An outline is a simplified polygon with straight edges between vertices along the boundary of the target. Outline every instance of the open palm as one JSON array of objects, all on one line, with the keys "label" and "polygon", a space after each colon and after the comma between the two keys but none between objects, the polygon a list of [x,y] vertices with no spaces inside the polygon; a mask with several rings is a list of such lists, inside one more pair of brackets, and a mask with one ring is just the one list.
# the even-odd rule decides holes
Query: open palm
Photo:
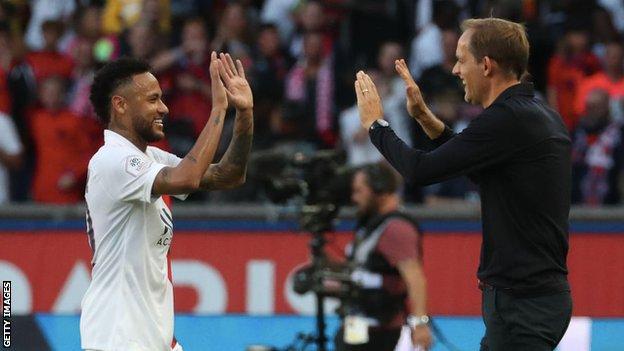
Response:
[{"label": "open palm", "polygon": [[228,99],[232,106],[239,110],[248,110],[253,108],[253,95],[249,84],[246,79],[243,66],[240,60],[236,60],[236,65],[230,55],[221,53],[219,63],[219,72],[225,86]]}]

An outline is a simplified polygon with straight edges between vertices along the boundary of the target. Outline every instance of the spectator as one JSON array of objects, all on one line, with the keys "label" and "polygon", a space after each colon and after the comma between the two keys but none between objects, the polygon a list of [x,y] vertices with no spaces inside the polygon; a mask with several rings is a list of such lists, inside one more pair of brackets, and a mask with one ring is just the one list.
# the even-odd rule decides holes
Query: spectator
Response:
[{"label": "spectator", "polygon": [[586,100],[586,113],[580,119],[577,127],[573,134],[572,162],[573,161],[572,203],[594,206],[605,204],[615,204],[621,202],[621,191],[619,187],[622,179],[624,163],[624,145],[622,124],[612,119],[609,108],[609,94],[606,90],[596,89],[588,93]]},{"label": "spectator", "polygon": [[61,49],[64,53],[71,56],[74,48],[80,41],[86,41],[92,44],[94,43],[102,37],[101,24],[101,10],[98,6],[91,5],[80,10],[76,17],[75,29],[70,29],[69,33],[65,35],[65,39],[61,44],[62,48]]},{"label": "spectator", "polygon": [[160,32],[167,33],[170,31],[170,0],[107,0],[104,8],[103,17],[103,30],[105,34],[119,34],[131,27],[141,20],[142,21],[156,26]]},{"label": "spectator", "polygon": [[229,52],[233,57],[241,60],[245,66],[250,66],[251,50],[251,30],[249,21],[245,7],[240,3],[234,2],[227,5],[225,9],[220,22],[217,28],[217,32],[211,46],[219,52]]},{"label": "spectator", "polygon": [[298,0],[265,0],[261,12],[261,20],[266,23],[272,23],[276,25],[278,29],[282,43],[289,43],[295,28],[293,19],[294,15],[294,11],[298,3]]},{"label": "spectator", "polygon": [[129,56],[149,62],[157,56],[162,50],[162,41],[157,27],[145,21],[141,21],[136,23],[125,32],[122,38],[121,56]]},{"label": "spectator", "polygon": [[22,163],[22,145],[18,136],[17,130],[10,116],[0,111],[0,205],[4,204],[10,201],[9,175],[9,171],[19,169]]},{"label": "spectator", "polygon": [[[25,37],[27,44],[31,50],[38,51],[44,49],[50,49],[44,37],[45,28],[42,26],[44,22],[49,21],[64,23],[69,23],[72,16],[76,8],[75,1],[59,0],[30,0],[31,8],[31,15]],[[54,46],[53,50],[60,49]]]},{"label": "spectator", "polygon": [[28,53],[26,57],[27,62],[31,68],[36,82],[41,82],[42,80],[54,75],[62,77],[64,79],[70,79],[73,71],[73,66],[71,58],[58,50],[58,44],[63,32],[63,23],[59,21],[47,20],[42,23],[42,28],[44,43],[42,50]]},{"label": "spectator", "polygon": [[599,60],[589,49],[589,39],[587,31],[581,28],[571,28],[565,35],[560,43],[556,54],[551,57],[548,67],[548,101],[551,106],[559,111],[568,129],[571,130],[575,128],[578,117],[574,110],[577,89],[581,79],[595,73],[600,70],[600,64]]},{"label": "spectator", "polygon": [[254,109],[256,113],[255,125],[257,130],[254,136],[255,146],[260,148],[269,147],[279,132],[280,109],[284,94],[284,81],[292,63],[292,59],[282,47],[280,41],[278,30],[274,24],[263,24],[260,29],[251,72],[251,82],[254,93]]},{"label": "spectator", "polygon": [[457,22],[458,8],[455,2],[451,0],[435,1],[433,8],[433,21],[425,25],[412,40],[411,47],[411,52],[409,62],[411,71],[415,79],[419,79],[422,72],[428,68],[442,63],[444,59],[444,54],[442,44],[443,40],[442,35],[442,30],[449,29],[454,29],[458,27]]},{"label": "spectator", "polygon": [[388,119],[395,129],[398,136],[409,145],[412,145],[411,131],[413,124],[412,120],[408,115],[405,106],[406,102],[405,97],[405,86],[402,80],[397,74],[395,70],[395,61],[403,57],[403,50],[399,43],[393,42],[386,42],[381,45],[377,58],[378,71],[373,73],[372,77],[375,81],[380,95],[382,99],[384,111]]},{"label": "spectator", "polygon": [[11,42],[11,36],[8,24],[1,22],[0,25],[0,112],[6,113],[10,113],[11,109],[11,98],[9,88],[9,74],[14,63],[13,60],[13,52]]},{"label": "spectator", "polygon": [[199,18],[191,18],[186,21],[182,30],[182,41],[181,46],[172,50],[165,52],[154,59],[155,72],[162,71],[162,87],[171,113],[167,122],[168,138],[172,148],[172,152],[182,155],[186,154],[203,128],[210,115],[211,107],[211,95],[209,70],[210,56],[208,45],[209,40],[204,21]]},{"label": "spectator", "polygon": [[63,78],[56,76],[50,76],[42,81],[39,88],[41,107],[34,110],[31,115],[31,130],[35,145],[36,163],[34,180],[32,186],[32,198],[38,202],[59,204],[74,203],[83,200],[89,148],[88,135],[84,132],[83,119],[69,110],[64,104],[65,94],[65,84]]},{"label": "spectator", "polygon": [[457,31],[453,29],[447,29],[442,31],[441,38],[443,59],[440,63],[430,67],[423,71],[418,82],[418,84],[425,98],[429,97],[438,92],[447,92],[452,93],[463,99],[464,92],[462,84],[460,79],[451,72],[456,61],[455,51],[457,42],[459,35]]},{"label": "spectator", "polygon": [[624,45],[619,41],[614,41],[607,44],[605,49],[604,66],[604,70],[600,71],[592,76],[582,78],[579,82],[576,96],[575,109],[575,113],[580,116],[586,113],[585,106],[589,93],[594,90],[599,89],[606,91],[612,101],[617,101],[624,96]]},{"label": "spectator", "polygon": [[323,54],[328,55],[333,49],[333,40],[326,30],[326,24],[323,5],[319,1],[313,0],[304,2],[304,3],[295,14],[295,17],[297,21],[297,31],[291,39],[290,44],[289,51],[292,57],[300,57],[303,55],[304,47],[304,41],[305,33],[312,32],[317,32],[322,34],[322,42]]},{"label": "spectator", "polygon": [[[424,203],[428,205],[467,205],[476,201],[479,197],[476,186],[470,182],[466,176],[462,176],[427,186],[422,189]],[[437,91],[431,95],[431,103],[430,107],[433,113],[442,121],[456,132],[461,132],[469,123],[472,118],[478,113],[467,104],[464,104],[462,95],[457,95],[453,89]],[[420,137],[429,140],[424,134]]]},{"label": "spectator", "polygon": [[320,148],[333,147],[335,142],[334,111],[334,80],[331,56],[323,55],[323,49],[322,34],[318,32],[308,32],[304,37],[304,48],[303,55],[287,75],[285,85],[286,110],[282,120],[283,131],[287,137],[310,142]]}]

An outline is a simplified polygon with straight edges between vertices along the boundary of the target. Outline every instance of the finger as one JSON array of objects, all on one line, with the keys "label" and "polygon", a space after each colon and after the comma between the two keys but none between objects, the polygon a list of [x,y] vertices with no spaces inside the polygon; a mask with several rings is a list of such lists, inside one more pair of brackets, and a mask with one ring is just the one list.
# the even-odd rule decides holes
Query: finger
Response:
[{"label": "finger", "polygon": [[355,89],[357,101],[359,103],[363,98],[362,88],[358,77],[355,82]]},{"label": "finger", "polygon": [[395,68],[402,79],[408,84],[415,84],[415,83],[411,74],[404,60],[400,59],[395,61]]},{"label": "finger", "polygon": [[219,78],[219,70],[218,59],[215,58],[216,54],[213,52],[211,56],[211,60],[210,64],[209,69],[211,80],[214,80]]},{"label": "finger", "polygon": [[230,78],[230,77],[225,68],[225,66],[221,60],[218,60],[216,61],[219,73],[219,75],[221,79],[225,84],[229,84]]},{"label": "finger", "polygon": [[238,58],[236,61],[236,62],[238,70],[239,75],[244,79],[246,79],[245,73],[244,70],[242,63]]},{"label": "finger", "polygon": [[239,75],[237,71],[236,67],[229,53],[224,56],[226,56],[227,62],[230,68],[230,69],[235,76],[237,76]]},{"label": "finger", "polygon": [[232,78],[234,75],[227,61],[226,55],[222,53],[220,53],[220,61],[225,71],[228,76],[228,78]]},{"label": "finger", "polygon": [[225,91],[229,102],[233,102],[232,101],[234,97],[232,93],[226,88],[225,87]]},{"label": "finger", "polygon": [[369,84],[365,77],[366,75],[363,71],[359,71],[357,74],[357,80],[359,81],[359,85],[362,93],[366,93],[372,90],[371,89],[369,86]]},{"label": "finger", "polygon": [[377,91],[376,86],[368,74],[364,74],[364,78],[367,84],[368,89],[376,96],[380,96],[379,95]]}]

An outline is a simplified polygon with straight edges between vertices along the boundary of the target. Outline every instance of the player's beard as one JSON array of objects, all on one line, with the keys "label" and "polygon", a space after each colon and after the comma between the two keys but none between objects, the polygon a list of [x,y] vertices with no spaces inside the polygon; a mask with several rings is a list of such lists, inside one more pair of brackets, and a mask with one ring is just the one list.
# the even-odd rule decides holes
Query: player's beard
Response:
[{"label": "player's beard", "polygon": [[139,137],[148,143],[156,142],[164,138],[164,134],[156,131],[155,128],[154,120],[149,120],[145,118],[139,116],[135,116],[132,120],[133,128]]}]

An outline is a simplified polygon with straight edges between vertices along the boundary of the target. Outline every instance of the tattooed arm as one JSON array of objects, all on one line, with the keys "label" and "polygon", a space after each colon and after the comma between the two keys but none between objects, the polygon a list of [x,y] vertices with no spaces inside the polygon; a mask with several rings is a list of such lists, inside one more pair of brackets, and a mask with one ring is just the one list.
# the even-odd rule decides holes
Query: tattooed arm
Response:
[{"label": "tattooed arm", "polygon": [[214,157],[221,135],[226,109],[228,105],[226,91],[222,81],[219,77],[218,67],[219,63],[216,53],[212,52],[210,71],[212,82],[212,94],[213,107],[209,121],[206,125],[192,148],[176,167],[165,167],[159,171],[152,186],[152,194],[156,196],[165,194],[172,195],[189,193],[198,190],[200,186],[202,178],[212,161]]},{"label": "tattooed arm", "polygon": [[236,108],[236,117],[232,139],[226,152],[219,163],[210,165],[203,177],[200,185],[201,189],[210,190],[229,189],[239,186],[245,182],[247,166],[253,138],[253,96],[249,85],[246,79],[243,67],[239,59],[235,65],[229,54],[221,54],[219,68],[219,74],[225,85],[229,102]]},{"label": "tattooed arm", "polygon": [[216,190],[233,188],[244,184],[246,177],[247,164],[251,148],[253,136],[253,115],[251,111],[237,111],[233,136],[227,150],[219,163],[210,165],[202,180],[200,187],[205,190]]}]

